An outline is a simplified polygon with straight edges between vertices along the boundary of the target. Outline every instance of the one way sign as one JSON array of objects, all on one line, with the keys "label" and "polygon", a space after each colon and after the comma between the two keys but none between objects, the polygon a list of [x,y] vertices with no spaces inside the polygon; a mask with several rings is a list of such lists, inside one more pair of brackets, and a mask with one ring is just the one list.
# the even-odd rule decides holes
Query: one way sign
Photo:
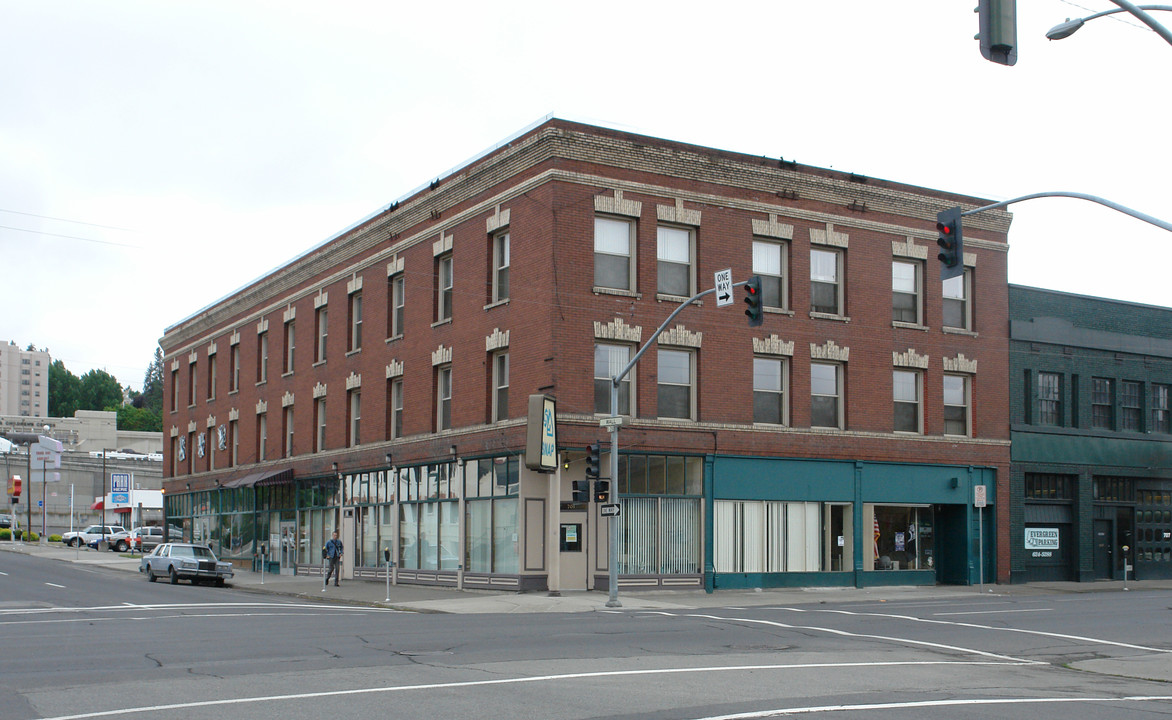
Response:
[{"label": "one way sign", "polygon": [[715,272],[716,307],[721,307],[733,304],[732,290],[731,267],[720,271]]}]

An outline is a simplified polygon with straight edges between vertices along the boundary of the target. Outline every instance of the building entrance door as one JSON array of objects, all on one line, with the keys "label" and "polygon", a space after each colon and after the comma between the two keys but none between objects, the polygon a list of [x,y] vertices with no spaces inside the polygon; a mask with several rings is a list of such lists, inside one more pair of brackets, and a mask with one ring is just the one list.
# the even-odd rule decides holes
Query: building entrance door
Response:
[{"label": "building entrance door", "polygon": [[284,575],[295,575],[297,545],[296,540],[296,520],[289,520],[279,520],[278,526],[279,538],[279,547],[274,549],[280,564],[280,573]]},{"label": "building entrance door", "polygon": [[1094,520],[1093,532],[1094,536],[1094,578],[1099,579],[1111,579],[1113,566],[1113,543],[1112,520]]}]

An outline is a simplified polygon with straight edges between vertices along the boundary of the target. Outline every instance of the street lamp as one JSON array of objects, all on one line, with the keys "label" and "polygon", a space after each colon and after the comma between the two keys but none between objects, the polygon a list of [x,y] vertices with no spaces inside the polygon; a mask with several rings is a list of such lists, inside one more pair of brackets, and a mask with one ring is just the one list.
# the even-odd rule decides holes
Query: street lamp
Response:
[{"label": "street lamp", "polygon": [[1166,5],[1154,5],[1136,6],[1123,0],[1112,0],[1121,7],[1089,15],[1085,18],[1069,19],[1053,27],[1046,33],[1046,37],[1051,40],[1057,40],[1067,38],[1079,30],[1086,22],[1104,16],[1122,12],[1129,12],[1137,17],[1172,45],[1172,33],[1144,12],[1148,10],[1165,11],[1172,11],[1172,6]]}]

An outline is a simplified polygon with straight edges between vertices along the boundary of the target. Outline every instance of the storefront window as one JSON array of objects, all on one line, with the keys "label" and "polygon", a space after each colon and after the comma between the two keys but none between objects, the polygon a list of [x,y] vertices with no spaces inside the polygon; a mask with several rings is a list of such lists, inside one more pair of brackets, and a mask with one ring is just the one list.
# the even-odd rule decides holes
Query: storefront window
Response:
[{"label": "storefront window", "polygon": [[863,510],[872,509],[873,519],[873,540],[872,569],[881,570],[933,569],[935,565],[933,518],[931,508],[927,506],[866,505]]},{"label": "storefront window", "polygon": [[852,567],[853,529],[851,505],[797,502],[716,500],[714,504],[714,567],[717,572],[757,573],[778,572],[842,571]]}]

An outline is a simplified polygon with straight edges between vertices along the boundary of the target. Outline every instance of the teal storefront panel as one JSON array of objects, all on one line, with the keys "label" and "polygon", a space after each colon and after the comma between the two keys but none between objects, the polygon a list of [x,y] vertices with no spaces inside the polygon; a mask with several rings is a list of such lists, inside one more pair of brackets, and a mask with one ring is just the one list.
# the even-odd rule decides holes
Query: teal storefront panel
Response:
[{"label": "teal storefront panel", "polygon": [[713,493],[715,498],[733,500],[773,500],[851,502],[855,497],[854,462],[732,457],[716,456],[713,465]]}]

